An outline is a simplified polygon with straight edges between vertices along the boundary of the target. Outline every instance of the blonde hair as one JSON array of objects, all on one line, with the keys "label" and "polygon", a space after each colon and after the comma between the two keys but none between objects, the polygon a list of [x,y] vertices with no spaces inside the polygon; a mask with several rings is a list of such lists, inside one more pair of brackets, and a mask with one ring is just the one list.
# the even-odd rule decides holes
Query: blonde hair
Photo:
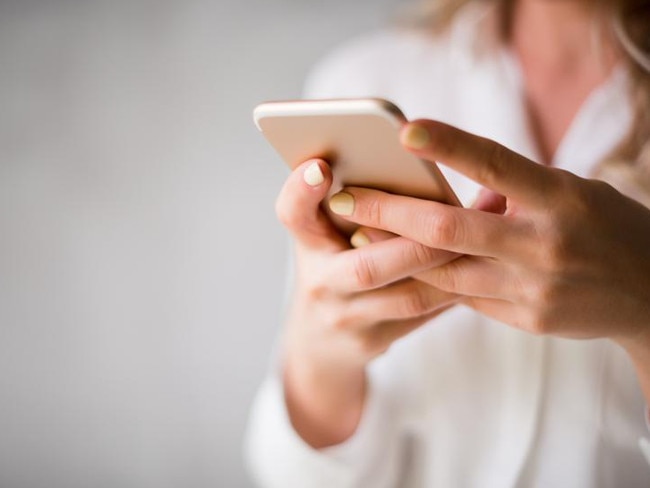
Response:
[{"label": "blonde hair", "polygon": [[[650,0],[599,0],[601,6],[612,20],[611,29],[622,56],[624,65],[629,74],[629,98],[632,106],[633,120],[628,132],[610,154],[601,161],[594,172],[594,176],[607,181],[625,193],[650,206]],[[505,40],[509,27],[510,14],[514,0],[430,0],[421,2],[415,10],[407,15],[407,22],[436,35],[445,32],[450,26],[457,13],[467,5],[478,1],[489,2],[498,2],[500,17],[500,37]]]}]

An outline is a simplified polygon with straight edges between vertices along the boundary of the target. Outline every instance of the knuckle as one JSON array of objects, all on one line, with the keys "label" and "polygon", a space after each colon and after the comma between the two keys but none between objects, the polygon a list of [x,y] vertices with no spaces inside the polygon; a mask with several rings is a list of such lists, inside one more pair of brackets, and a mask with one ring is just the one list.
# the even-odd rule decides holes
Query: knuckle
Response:
[{"label": "knuckle", "polygon": [[534,283],[534,280],[529,280],[519,274],[515,274],[512,278],[511,287],[514,293],[516,298],[522,302],[527,303],[532,303],[536,295],[534,286],[531,286],[531,283]]},{"label": "knuckle", "polygon": [[411,258],[412,262],[419,266],[426,266],[430,264],[433,260],[435,254],[433,249],[427,246],[414,242],[413,242],[410,249]]},{"label": "knuckle", "polygon": [[561,276],[555,276],[554,278],[546,280],[540,288],[538,295],[538,302],[540,307],[547,312],[553,309],[558,302],[566,295],[566,286],[562,286],[563,280]]},{"label": "knuckle", "polygon": [[388,348],[390,344],[385,340],[384,336],[381,332],[381,326],[377,326],[356,335],[355,338],[356,348],[361,355],[368,357],[375,357],[385,352]]},{"label": "knuckle", "polygon": [[286,225],[286,222],[288,211],[285,201],[281,193],[275,200],[275,207],[274,205],[276,215],[279,221],[284,225]]},{"label": "knuckle", "polygon": [[308,300],[315,303],[321,302],[331,296],[331,291],[329,287],[324,283],[317,281],[307,286],[304,292]]},{"label": "knuckle", "polygon": [[[321,262],[311,256],[297,258],[296,267],[296,291],[298,296],[303,297],[311,304],[316,303],[336,303],[340,296],[333,284],[336,283],[333,279],[333,267],[329,261]],[[299,245],[296,250],[300,250]]]},{"label": "knuckle", "polygon": [[548,202],[553,206],[557,207],[557,203],[565,201],[566,198],[571,196],[574,190],[574,179],[577,177],[572,173],[561,168],[549,167],[545,167],[543,173],[543,177],[538,178],[537,183],[540,193],[544,194]]},{"label": "knuckle", "polygon": [[526,330],[531,333],[535,335],[540,336],[545,335],[545,325],[541,319],[538,315],[533,313],[526,322]]},{"label": "knuckle", "polygon": [[556,174],[557,182],[556,187],[559,195],[555,199],[562,203],[556,206],[556,212],[559,218],[568,223],[574,222],[578,219],[583,218],[591,214],[596,210],[600,209],[603,194],[611,191],[615,191],[613,187],[604,181],[593,179],[587,179],[583,178],[564,170],[557,169]]},{"label": "knuckle", "polygon": [[530,304],[530,314],[527,323],[527,327],[533,334],[542,335],[555,334],[558,321],[557,319],[558,301],[562,296],[563,292],[560,285],[556,282],[547,280],[543,282],[534,289],[534,297]]},{"label": "knuckle", "polygon": [[541,261],[546,269],[551,271],[560,272],[566,268],[571,263],[572,249],[572,239],[569,233],[563,229],[556,226],[554,226],[547,230],[544,239],[543,244],[540,248],[541,254]]},{"label": "knuckle", "polygon": [[574,190],[576,175],[570,172],[560,168],[549,168],[551,174],[558,192],[564,194],[571,195]]},{"label": "knuckle", "polygon": [[428,312],[430,308],[430,302],[429,298],[422,288],[423,287],[418,287],[405,295],[400,302],[400,311],[403,317],[418,317]]},{"label": "knuckle", "polygon": [[550,301],[552,292],[548,283],[543,279],[539,280],[531,280],[526,286],[526,295],[530,305],[536,308],[543,309]]},{"label": "knuckle", "polygon": [[275,207],[276,216],[283,226],[290,230],[294,230],[300,226],[303,220],[299,212],[291,205],[289,203],[286,197],[281,194],[276,200]]},{"label": "knuckle", "polygon": [[557,272],[561,271],[571,264],[572,256],[576,255],[575,249],[578,244],[575,241],[574,234],[575,220],[579,216],[565,216],[557,212],[553,211],[539,220],[534,227],[535,237],[537,244],[534,249],[534,253],[535,261],[541,264],[541,269]]},{"label": "knuckle", "polygon": [[440,211],[424,217],[425,221],[424,228],[427,229],[427,234],[430,238],[432,246],[438,244],[443,246],[455,243],[459,237],[459,226],[457,220],[452,213],[444,211]]},{"label": "knuckle", "polygon": [[375,287],[378,283],[378,269],[376,263],[368,254],[363,253],[359,253],[355,256],[352,267],[354,286],[359,289],[369,289]]},{"label": "knuckle", "polygon": [[454,292],[458,291],[459,287],[459,281],[457,273],[454,270],[455,268],[449,265],[443,266],[437,269],[436,272],[435,286],[439,289],[443,291],[450,292]]},{"label": "knuckle", "polygon": [[367,201],[363,207],[363,211],[365,214],[365,220],[371,225],[375,227],[380,228],[383,221],[382,214],[382,204],[379,198],[372,198]]},{"label": "knuckle", "polygon": [[478,181],[485,186],[489,188],[502,179],[507,159],[507,151],[505,147],[489,139],[484,139],[486,157],[485,158],[485,164],[480,165],[478,169]]},{"label": "knuckle", "polygon": [[553,211],[539,220],[537,229],[539,261],[542,265],[542,269],[557,275],[570,267],[581,253],[581,236],[576,233],[576,222],[583,222],[582,216],[566,211]]},{"label": "knuckle", "polygon": [[543,294],[539,280],[528,280],[524,283],[523,280],[519,284],[519,288],[521,292],[523,298],[527,304],[533,306],[540,302],[540,298]]},{"label": "knuckle", "polygon": [[[547,269],[559,272],[574,268],[580,263],[584,254],[584,242],[585,236],[601,223],[600,216],[608,213],[607,205],[610,200],[605,196],[617,190],[607,183],[597,180],[586,180],[563,170],[558,177],[562,182],[559,186],[562,193],[555,200],[556,202],[539,225],[538,234],[540,241],[539,249],[541,253],[541,257]],[[576,227],[576,221],[582,225]]]},{"label": "knuckle", "polygon": [[310,291],[312,296],[308,296],[302,307],[308,309],[312,315],[319,318],[314,322],[320,325],[323,329],[332,333],[347,332],[353,329],[359,324],[359,319],[349,307],[346,307],[346,300],[332,292],[329,288],[321,287],[312,287]]},{"label": "knuckle", "polygon": [[[562,170],[557,173],[558,183],[557,187],[562,196],[562,201],[566,202],[562,209],[565,215],[575,218],[589,210],[589,204],[592,199],[591,192],[593,187],[591,183],[567,171]],[[580,184],[580,182],[586,182],[587,184]]]},{"label": "knuckle", "polygon": [[[613,195],[619,195],[619,191],[611,184],[605,181],[597,179],[592,179],[590,181],[594,190],[594,195],[599,197],[605,195],[603,196],[609,197]],[[609,201],[608,199],[605,201]]]},{"label": "knuckle", "polygon": [[[579,218],[585,218],[596,211],[601,212],[607,211],[602,202],[610,202],[609,195],[617,190],[608,183],[597,179],[588,180],[580,179],[581,184],[575,183],[573,194],[575,197],[572,201],[574,214],[577,213]],[[577,180],[579,178],[573,177]]]},{"label": "knuckle", "polygon": [[330,321],[332,329],[339,331],[342,331],[350,329],[354,323],[354,320],[350,317],[344,314],[338,314],[333,317]]},{"label": "knuckle", "polygon": [[361,309],[353,304],[348,298],[340,298],[336,307],[334,307],[332,320],[330,321],[334,329],[341,331],[355,331],[373,322],[371,316],[369,317],[365,309]]},{"label": "knuckle", "polygon": [[531,333],[535,335],[541,336],[548,335],[553,333],[552,322],[550,315],[546,312],[538,309],[534,309],[531,313],[529,318],[527,322],[527,330]]}]

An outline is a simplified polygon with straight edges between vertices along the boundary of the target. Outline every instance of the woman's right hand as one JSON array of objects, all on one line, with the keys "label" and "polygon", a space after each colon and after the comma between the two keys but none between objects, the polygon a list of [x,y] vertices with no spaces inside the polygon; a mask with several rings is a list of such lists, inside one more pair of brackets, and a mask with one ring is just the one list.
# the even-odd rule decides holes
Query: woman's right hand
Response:
[{"label": "woman's right hand", "polygon": [[453,304],[456,297],[410,277],[429,268],[442,265],[456,258],[458,254],[430,248],[402,237],[388,237],[383,231],[363,229],[355,234],[352,240],[358,248],[352,248],[320,206],[332,183],[331,171],[324,160],[312,160],[304,163],[294,170],[287,180],[277,200],[276,209],[279,218],[295,239],[295,287],[286,320],[283,347],[283,376],[286,402],[293,426],[306,442],[317,448],[337,444],[348,438],[356,429],[362,414],[366,387],[365,367],[369,361],[386,351],[394,341],[410,332]]}]

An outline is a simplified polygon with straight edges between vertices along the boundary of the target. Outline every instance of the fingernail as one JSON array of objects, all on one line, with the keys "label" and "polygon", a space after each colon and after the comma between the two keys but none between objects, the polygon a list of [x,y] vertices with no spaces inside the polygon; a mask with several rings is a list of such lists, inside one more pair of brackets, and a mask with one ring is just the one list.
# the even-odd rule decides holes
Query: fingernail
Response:
[{"label": "fingernail", "polygon": [[405,145],[411,148],[416,149],[421,149],[427,146],[430,141],[430,136],[428,131],[423,127],[419,125],[415,124],[409,124],[404,130],[402,136],[402,140]]},{"label": "fingernail", "polygon": [[319,164],[318,162],[314,162],[306,168],[303,174],[304,181],[309,185],[313,187],[317,186],[323,183],[325,179]]},{"label": "fingernail", "polygon": [[339,192],[331,197],[329,201],[329,207],[332,212],[338,215],[349,216],[353,214],[355,203],[354,198],[351,194],[343,192]]},{"label": "fingernail", "polygon": [[351,245],[355,248],[359,248],[364,246],[370,244],[371,242],[367,235],[363,231],[358,230],[351,236],[350,241]]}]

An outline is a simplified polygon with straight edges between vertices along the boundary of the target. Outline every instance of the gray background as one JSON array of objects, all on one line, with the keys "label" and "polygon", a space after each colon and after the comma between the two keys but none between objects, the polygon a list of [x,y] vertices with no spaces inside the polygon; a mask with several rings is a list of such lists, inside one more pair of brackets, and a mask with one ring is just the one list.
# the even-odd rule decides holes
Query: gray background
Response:
[{"label": "gray background", "polygon": [[241,439],[250,400],[265,368],[279,320],[287,239],[273,213],[273,201],[287,173],[250,122],[253,105],[265,99],[296,97],[309,66],[334,44],[386,22],[395,11],[397,0],[264,1],[0,1],[0,487],[250,487],[241,458]]}]

